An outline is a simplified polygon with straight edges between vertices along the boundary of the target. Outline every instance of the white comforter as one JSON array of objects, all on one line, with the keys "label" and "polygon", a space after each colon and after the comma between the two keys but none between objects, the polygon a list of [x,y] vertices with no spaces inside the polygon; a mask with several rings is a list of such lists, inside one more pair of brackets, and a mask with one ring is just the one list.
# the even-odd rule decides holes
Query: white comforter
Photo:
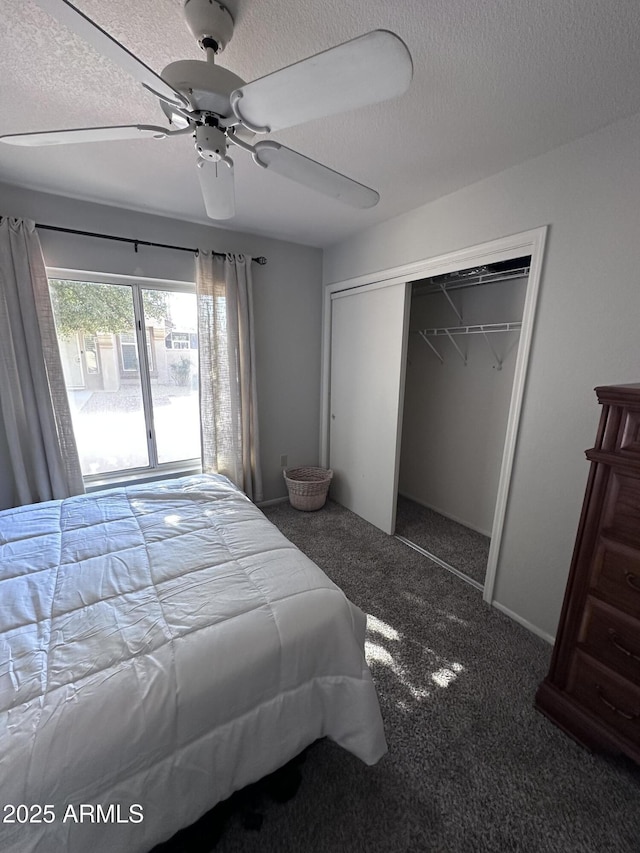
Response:
[{"label": "white comforter", "polygon": [[375,763],[386,750],[378,702],[363,653],[365,617],[323,573],[293,545],[225,478],[204,475],[114,490],[0,512],[0,849],[6,853],[104,853],[147,851],[233,792],[279,767],[320,736],[328,736],[367,763]]}]

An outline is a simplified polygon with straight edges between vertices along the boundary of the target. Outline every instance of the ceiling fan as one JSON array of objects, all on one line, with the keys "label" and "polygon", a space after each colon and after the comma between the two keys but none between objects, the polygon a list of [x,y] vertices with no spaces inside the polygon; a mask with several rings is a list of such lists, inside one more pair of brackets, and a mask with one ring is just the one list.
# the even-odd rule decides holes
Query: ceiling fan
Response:
[{"label": "ceiling fan", "polygon": [[36,0],[37,4],[138,80],[142,86],[157,97],[172,129],[150,125],[129,125],[48,131],[0,136],[0,142],[24,146],[36,146],[146,138],[160,139],[190,133],[195,140],[199,181],[208,217],[221,221],[235,215],[234,166],[228,151],[231,145],[248,152],[257,165],[359,209],[375,206],[379,199],[379,193],[271,139],[253,142],[254,137],[398,96],[407,90],[412,78],[412,58],[404,42],[392,32],[377,29],[248,83],[230,71],[214,63],[215,56],[222,51],[233,35],[234,22],[227,8],[216,0],[185,0],[184,11],[187,25],[206,55],[206,60],[182,60],[171,63],[158,75],[67,0]]}]

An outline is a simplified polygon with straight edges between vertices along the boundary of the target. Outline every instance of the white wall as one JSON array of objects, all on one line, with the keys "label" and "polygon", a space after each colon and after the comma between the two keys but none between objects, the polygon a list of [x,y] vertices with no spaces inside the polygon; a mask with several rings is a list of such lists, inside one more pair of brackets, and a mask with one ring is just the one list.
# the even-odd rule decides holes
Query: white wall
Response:
[{"label": "white wall", "polygon": [[495,602],[550,636],[556,631],[588,470],[583,451],[593,444],[600,412],[592,389],[599,384],[638,382],[640,370],[638,319],[640,308],[640,118],[636,115],[367,231],[325,251],[324,280],[329,283],[453,251],[540,226],[550,225],[508,506],[495,590]]},{"label": "white wall", "polygon": [[[281,455],[287,453],[290,465],[317,465],[319,438],[319,395],[321,323],[321,250],[296,244],[74,200],[0,184],[0,214],[33,219],[40,223],[117,235],[181,246],[197,247],[267,256],[267,266],[253,265],[259,415],[265,500],[287,495],[279,463]],[[187,281],[194,280],[194,260],[191,254],[140,246],[137,254],[131,245],[41,230],[40,237],[46,262],[49,266]],[[0,473],[6,457],[4,437],[0,435]],[[0,475],[0,506],[8,506],[8,496],[3,494]]]},{"label": "white wall", "polygon": [[496,360],[483,335],[456,336],[454,340],[467,357],[467,365],[446,337],[431,339],[443,359],[442,363],[418,334],[417,329],[488,323],[519,322],[522,316],[527,279],[521,279],[452,291],[450,295],[463,318],[462,323],[441,293],[414,295],[412,299],[399,482],[399,492],[490,537],[492,527],[518,344],[518,332],[489,334],[487,338],[503,363],[498,370]]}]

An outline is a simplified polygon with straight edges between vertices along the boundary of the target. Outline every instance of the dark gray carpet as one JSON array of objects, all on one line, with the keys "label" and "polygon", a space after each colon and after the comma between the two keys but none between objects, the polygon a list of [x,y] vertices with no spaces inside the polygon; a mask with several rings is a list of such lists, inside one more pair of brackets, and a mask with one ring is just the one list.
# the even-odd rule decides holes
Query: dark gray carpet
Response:
[{"label": "dark gray carpet", "polygon": [[415,502],[402,496],[398,496],[397,506],[396,533],[415,543],[484,586],[490,542],[489,538],[469,528]]},{"label": "dark gray carpet", "polygon": [[379,620],[368,633],[372,668],[384,719],[390,753],[371,769],[328,741],[318,742],[307,752],[298,793],[287,803],[263,802],[259,808],[264,820],[259,831],[246,828],[242,810],[232,810],[214,853],[366,853],[637,853],[640,849],[640,769],[623,760],[589,754],[533,709],[534,692],[548,669],[550,646],[480,600],[478,591],[331,501],[317,513],[301,513],[284,504],[267,509],[266,515],[339,584],[354,603]]}]

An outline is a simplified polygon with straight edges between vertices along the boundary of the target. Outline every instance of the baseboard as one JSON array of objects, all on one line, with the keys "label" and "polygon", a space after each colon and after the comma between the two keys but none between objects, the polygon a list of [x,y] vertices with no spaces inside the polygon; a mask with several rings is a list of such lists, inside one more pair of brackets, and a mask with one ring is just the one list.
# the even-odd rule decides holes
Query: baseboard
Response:
[{"label": "baseboard", "polygon": [[555,637],[545,632],[527,620],[517,614],[495,600],[491,602],[492,606],[509,617],[510,618],[547,642],[552,645],[555,643]]},{"label": "baseboard", "polygon": [[289,499],[288,495],[283,497],[272,499],[255,504],[258,508],[262,508],[271,506],[287,502]]},{"label": "baseboard", "polygon": [[487,538],[491,538],[491,532],[488,532],[458,517],[444,511],[438,507],[425,503],[424,500],[418,498],[405,492],[400,492],[399,490],[398,495],[412,501],[425,508],[433,511],[447,518],[487,537]]}]

